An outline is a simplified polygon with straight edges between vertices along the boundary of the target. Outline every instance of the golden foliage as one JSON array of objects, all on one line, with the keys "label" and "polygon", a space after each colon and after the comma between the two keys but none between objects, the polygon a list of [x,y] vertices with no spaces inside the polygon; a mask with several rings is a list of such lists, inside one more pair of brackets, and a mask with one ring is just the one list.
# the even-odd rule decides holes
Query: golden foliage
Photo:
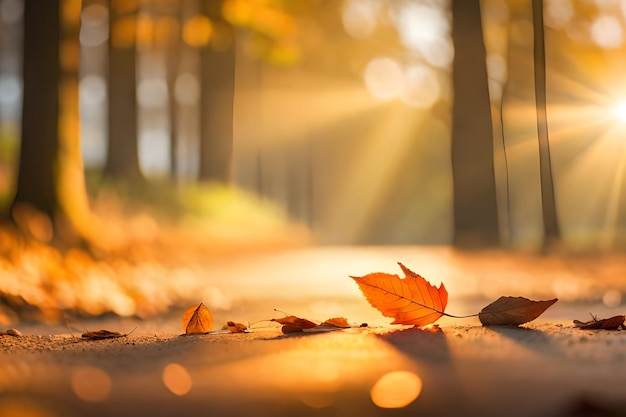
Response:
[{"label": "golden foliage", "polygon": [[202,302],[196,306],[191,307],[184,312],[182,320],[182,327],[186,334],[200,334],[209,332],[212,328],[213,320],[212,315],[207,307]]}]

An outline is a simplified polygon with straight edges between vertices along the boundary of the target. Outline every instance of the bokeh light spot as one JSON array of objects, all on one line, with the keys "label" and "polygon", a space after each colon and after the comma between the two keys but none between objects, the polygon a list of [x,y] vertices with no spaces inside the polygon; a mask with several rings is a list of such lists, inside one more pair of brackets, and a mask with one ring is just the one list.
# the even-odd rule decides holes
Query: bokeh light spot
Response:
[{"label": "bokeh light spot", "polygon": [[596,19],[591,26],[591,37],[594,42],[601,47],[609,49],[617,48],[621,46],[623,41],[623,30],[620,22],[616,17],[605,15],[606,16],[601,16]]},{"label": "bokeh light spot", "polygon": [[186,368],[176,363],[171,363],[164,368],[163,375],[163,384],[174,394],[180,396],[186,395],[192,389],[192,380],[190,375]]},{"label": "bokeh light spot", "polygon": [[111,380],[108,374],[102,370],[94,367],[87,366],[78,368],[73,372],[71,379],[72,388],[77,397],[86,402],[99,402],[103,401],[109,397],[111,389]]},{"label": "bokeh light spot", "polygon": [[374,404],[382,408],[401,408],[405,407],[411,403],[420,395],[423,384],[421,378],[413,372],[407,371],[393,371],[384,375],[375,383],[370,392],[371,398]]},{"label": "bokeh light spot", "polygon": [[93,47],[103,44],[107,40],[109,35],[108,22],[108,11],[106,7],[100,4],[92,4],[86,6],[83,10],[81,16],[80,42],[82,46]]},{"label": "bokeh light spot", "polygon": [[372,35],[377,25],[378,14],[380,10],[381,3],[377,1],[367,0],[349,0],[344,5],[342,12],[342,23],[347,34],[357,39],[365,39]]},{"label": "bokeh light spot", "polygon": [[213,27],[210,20],[205,16],[197,15],[187,20],[183,27],[182,37],[187,44],[193,47],[201,47],[207,45],[211,38],[213,31]]},{"label": "bokeh light spot", "polygon": [[415,66],[408,69],[405,74],[405,89],[402,94],[401,98],[403,102],[412,107],[426,109],[431,107],[440,97],[441,90],[438,78],[433,69],[427,66]]},{"label": "bokeh light spot", "polygon": [[622,295],[620,291],[612,289],[605,292],[602,299],[603,303],[608,307],[612,308],[613,307],[617,307],[621,304],[622,300]]},{"label": "bokeh light spot", "polygon": [[566,26],[571,20],[574,14],[573,6],[570,0],[548,0],[545,4],[545,25],[554,28],[561,28]]},{"label": "bokeh light spot", "polygon": [[190,73],[183,73],[177,77],[174,87],[174,94],[177,102],[182,105],[192,106],[198,103],[200,87],[198,79],[196,76]]},{"label": "bokeh light spot", "polygon": [[365,84],[369,92],[375,97],[381,100],[390,100],[398,97],[404,91],[404,75],[401,67],[395,60],[385,57],[376,57],[367,64],[364,74]]}]

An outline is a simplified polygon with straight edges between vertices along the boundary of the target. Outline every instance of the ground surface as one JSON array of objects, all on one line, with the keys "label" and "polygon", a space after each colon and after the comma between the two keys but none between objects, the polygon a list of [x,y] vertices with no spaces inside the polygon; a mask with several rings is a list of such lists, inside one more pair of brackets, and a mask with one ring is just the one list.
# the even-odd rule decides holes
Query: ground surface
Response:
[{"label": "ground surface", "polygon": [[[144,416],[243,416],[626,416],[626,331],[585,331],[573,328],[572,319],[586,319],[590,311],[603,317],[625,312],[614,296],[625,293],[623,257],[557,257],[545,258],[497,253],[459,253],[447,248],[364,248],[311,248],[214,262],[207,271],[206,284],[214,299],[204,301],[213,312],[217,329],[229,319],[252,324],[252,333],[181,336],[181,310],[143,320],[112,317],[95,321],[69,316],[67,325],[15,324],[24,337],[0,336],[0,413],[1,417]],[[394,326],[367,304],[348,275],[363,275],[372,271],[400,272],[395,262],[401,261],[436,284],[443,280],[450,294],[447,311],[460,315],[474,313],[500,295],[519,295],[537,299],[558,297],[562,299],[538,319],[521,328],[483,328],[477,319],[440,319],[440,329],[421,330]],[[282,316],[273,307],[318,321],[341,315],[356,325],[366,321],[370,327],[299,336],[283,336],[278,328],[262,320]],[[79,338],[82,331],[104,329],[125,333],[137,328],[127,337],[93,342]],[[607,305],[607,292],[614,298]],[[386,403],[400,408],[383,408]]]}]

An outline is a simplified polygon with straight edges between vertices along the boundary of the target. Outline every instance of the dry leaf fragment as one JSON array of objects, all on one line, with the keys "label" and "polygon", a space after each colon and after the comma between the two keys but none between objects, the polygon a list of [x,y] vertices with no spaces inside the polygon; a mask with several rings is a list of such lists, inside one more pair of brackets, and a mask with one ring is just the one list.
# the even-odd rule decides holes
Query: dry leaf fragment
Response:
[{"label": "dry leaf fragment", "polygon": [[82,334],[82,338],[89,340],[99,340],[117,338],[127,336],[118,332],[105,330],[99,330],[97,331],[89,331]]},{"label": "dry leaf fragment", "polygon": [[595,316],[592,315],[592,320],[587,322],[583,322],[578,320],[574,320],[574,324],[576,328],[585,329],[583,330],[590,329],[617,330],[624,325],[625,317],[624,315],[619,315],[611,317],[606,319],[602,319],[598,320]]},{"label": "dry leaf fragment", "polygon": [[342,317],[333,318],[329,319],[318,325],[314,327],[309,329],[305,329],[304,332],[309,332],[313,333],[318,332],[324,332],[331,331],[340,330],[351,327],[348,322],[346,318]]},{"label": "dry leaf fragment", "polygon": [[14,329],[13,328],[5,331],[0,331],[0,336],[4,336],[5,335],[9,336],[20,337],[22,336],[21,332],[18,331],[20,330]]},{"label": "dry leaf fragment", "polygon": [[305,329],[309,329],[317,326],[317,324],[309,320],[290,315],[282,318],[270,320],[283,325],[283,333],[288,333],[284,331],[286,326],[289,333],[301,331]]},{"label": "dry leaf fragment", "polygon": [[247,330],[247,326],[241,323],[231,321],[227,321],[226,328],[232,333],[245,333]]},{"label": "dry leaf fragment", "polygon": [[346,318],[342,317],[335,317],[337,318],[332,318],[327,320],[318,326],[324,326],[342,328],[347,328],[351,327]]},{"label": "dry leaf fragment", "polygon": [[522,297],[515,297],[503,296],[482,309],[479,314],[479,319],[484,326],[496,325],[511,326],[518,326],[522,324],[533,320],[540,316],[545,310],[558,301],[558,299],[539,301],[535,301]]},{"label": "dry leaf fragment", "polygon": [[443,315],[447,304],[448,294],[443,283],[437,288],[431,284],[424,278],[405,267],[402,263],[398,263],[406,276],[402,280],[398,275],[385,273],[373,273],[360,277],[351,277],[359,286],[363,294],[372,306],[388,317],[394,318],[393,324],[413,325],[419,327],[433,323]]},{"label": "dry leaf fragment", "polygon": [[183,313],[182,324],[183,329],[187,335],[192,334],[202,334],[211,331],[213,322],[212,316],[208,308],[202,303],[201,303],[196,306],[192,306]]}]

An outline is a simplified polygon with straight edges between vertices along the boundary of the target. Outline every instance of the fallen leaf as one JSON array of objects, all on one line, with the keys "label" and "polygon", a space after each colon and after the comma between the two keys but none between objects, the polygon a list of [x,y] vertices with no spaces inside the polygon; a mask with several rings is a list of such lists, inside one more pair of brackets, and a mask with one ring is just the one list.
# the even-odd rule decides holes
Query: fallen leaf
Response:
[{"label": "fallen leaf", "polygon": [[346,318],[340,317],[336,317],[338,318],[333,318],[329,319],[318,325],[312,328],[306,329],[305,328],[304,332],[316,333],[317,332],[326,332],[331,331],[340,330],[351,327]]},{"label": "fallen leaf", "polygon": [[606,319],[602,319],[598,320],[595,316],[592,315],[592,320],[584,322],[578,320],[574,320],[574,324],[576,328],[585,329],[593,329],[614,330],[618,330],[624,323],[625,319],[625,315],[619,315],[611,317]]},{"label": "fallen leaf", "polygon": [[359,286],[363,294],[372,306],[388,317],[394,318],[393,324],[413,325],[419,327],[433,323],[443,315],[447,304],[448,294],[443,283],[437,288],[420,276],[407,268],[402,264],[398,263],[406,276],[402,280],[398,275],[385,273],[373,273],[360,277],[351,277]]},{"label": "fallen leaf", "polygon": [[324,326],[342,328],[347,328],[351,327],[346,318],[342,317],[338,317],[336,318],[332,318],[327,320],[318,326]]},{"label": "fallen leaf", "polygon": [[309,329],[317,326],[317,324],[308,320],[291,315],[281,318],[277,319],[273,319],[270,321],[276,322],[283,325],[283,333],[285,333],[285,326],[289,333],[305,330],[303,329]]},{"label": "fallen leaf", "polygon": [[117,338],[128,336],[125,334],[120,334],[122,333],[106,330],[100,330],[96,331],[89,331],[82,334],[82,338],[89,340],[99,340]]},{"label": "fallen leaf", "polygon": [[191,307],[184,312],[182,320],[182,327],[186,334],[202,334],[211,331],[213,322],[212,316],[208,308],[202,303],[201,303],[196,306]]},{"label": "fallen leaf", "polygon": [[522,297],[515,297],[503,296],[482,309],[479,314],[479,319],[484,326],[496,325],[513,326],[517,326],[535,319],[542,314],[545,310],[558,301],[556,298],[551,300],[539,301],[535,301]]},{"label": "fallen leaf", "polygon": [[243,333],[247,331],[247,326],[241,323],[234,322],[232,321],[228,321],[226,325],[226,328],[232,333]]}]

